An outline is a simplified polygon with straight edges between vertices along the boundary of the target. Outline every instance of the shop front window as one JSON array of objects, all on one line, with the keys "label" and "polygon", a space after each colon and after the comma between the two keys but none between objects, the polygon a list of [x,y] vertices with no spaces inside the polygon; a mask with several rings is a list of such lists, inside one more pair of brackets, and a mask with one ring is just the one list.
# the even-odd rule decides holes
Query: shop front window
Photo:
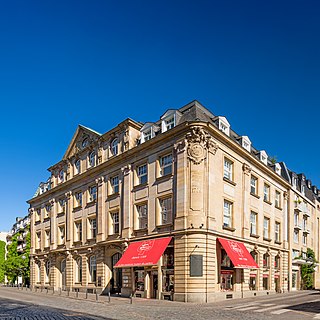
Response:
[{"label": "shop front window", "polygon": [[163,257],[163,267],[164,265],[163,272],[163,282],[162,280],[163,286],[162,291],[165,292],[174,292],[174,248],[172,247],[168,247],[165,251]]},{"label": "shop front window", "polygon": [[119,253],[115,253],[112,257],[112,277],[110,280],[110,289],[111,293],[119,293],[121,292],[122,282],[122,269],[120,268],[114,268],[115,264],[120,260],[121,256],[121,254]]},{"label": "shop front window", "polygon": [[257,275],[255,274],[250,274],[249,287],[250,290],[257,290]]},{"label": "shop front window", "polygon": [[221,270],[220,285],[221,292],[222,291],[232,291],[233,289],[233,271],[231,270]]},{"label": "shop front window", "polygon": [[265,274],[263,276],[263,290],[269,290],[269,276]]},{"label": "shop front window", "polygon": [[136,291],[143,291],[145,290],[144,286],[145,272],[143,268],[136,268],[134,272],[135,276],[135,287]]}]

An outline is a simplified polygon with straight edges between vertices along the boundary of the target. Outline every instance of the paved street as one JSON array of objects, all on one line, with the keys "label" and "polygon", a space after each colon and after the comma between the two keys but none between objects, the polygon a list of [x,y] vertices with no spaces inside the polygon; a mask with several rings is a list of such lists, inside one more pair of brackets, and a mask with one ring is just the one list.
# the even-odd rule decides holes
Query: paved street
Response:
[{"label": "paved street", "polygon": [[218,320],[222,319],[247,320],[268,319],[281,320],[320,319],[320,295],[319,291],[303,292],[297,292],[237,300],[229,300],[216,303],[204,304],[188,304],[166,301],[149,300],[136,298],[131,305],[129,299],[111,298],[110,304],[105,296],[98,302],[94,301],[94,296],[88,297],[93,300],[77,299],[38,292],[22,291],[15,288],[1,288],[0,290],[0,319],[90,319],[131,319],[170,319],[183,320],[188,319],[207,320],[211,319]]}]

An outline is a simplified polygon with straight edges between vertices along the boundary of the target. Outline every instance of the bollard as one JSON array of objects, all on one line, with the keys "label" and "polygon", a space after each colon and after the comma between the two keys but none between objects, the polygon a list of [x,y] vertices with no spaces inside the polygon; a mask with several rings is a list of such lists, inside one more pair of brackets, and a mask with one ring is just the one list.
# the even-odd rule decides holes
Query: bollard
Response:
[{"label": "bollard", "polygon": [[46,294],[48,294],[48,286],[46,289]]},{"label": "bollard", "polygon": [[70,295],[70,289],[69,287],[67,292],[68,298]]},{"label": "bollard", "polygon": [[88,290],[86,288],[86,299],[88,299]]},{"label": "bollard", "polygon": [[111,294],[109,290],[108,295],[108,303],[112,302],[111,301]]},{"label": "bollard", "polygon": [[78,298],[79,293],[79,289],[77,289],[76,292],[76,298]]},{"label": "bollard", "polygon": [[96,297],[96,301],[98,301],[98,294],[96,289],[95,291]]},{"label": "bollard", "polygon": [[131,293],[130,295],[130,304],[134,303],[133,302],[133,298]]},{"label": "bollard", "polygon": [[60,287],[59,289],[59,295],[61,295],[61,291],[62,291]]}]

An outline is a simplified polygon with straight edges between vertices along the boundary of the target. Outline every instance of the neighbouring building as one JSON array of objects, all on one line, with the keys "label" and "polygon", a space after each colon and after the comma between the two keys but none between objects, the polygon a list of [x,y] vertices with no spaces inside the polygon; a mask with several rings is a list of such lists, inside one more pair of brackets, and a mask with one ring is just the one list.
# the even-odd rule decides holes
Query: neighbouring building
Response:
[{"label": "neighbouring building", "polygon": [[[103,135],[83,126],[78,127],[61,161],[49,168],[51,175],[47,182],[41,183],[34,197],[29,200],[31,223],[31,286],[68,290],[108,293],[118,292],[126,296],[132,294],[136,296],[190,302],[210,302],[225,298],[246,297],[292,290],[294,276],[293,249],[302,253],[301,247],[318,245],[319,226],[318,222],[319,210],[314,203],[319,200],[319,194],[307,186],[313,192],[312,196],[303,195],[292,183],[292,172],[287,169],[284,163],[275,163],[269,159],[266,151],[255,149],[248,136],[242,136],[233,131],[227,119],[221,116],[216,116],[198,102],[194,101],[182,108],[168,110],[155,122],[142,123],[127,119]],[[293,239],[296,196],[306,203],[299,220],[310,212],[306,226],[299,234],[308,234],[305,246],[295,246]],[[319,247],[315,251],[319,259]]]}]

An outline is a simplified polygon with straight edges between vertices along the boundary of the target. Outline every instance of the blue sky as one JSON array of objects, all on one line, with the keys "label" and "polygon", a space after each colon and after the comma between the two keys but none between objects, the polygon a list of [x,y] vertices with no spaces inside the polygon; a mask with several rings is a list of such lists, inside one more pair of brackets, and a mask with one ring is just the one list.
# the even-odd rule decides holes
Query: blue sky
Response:
[{"label": "blue sky", "polygon": [[25,201],[31,198],[40,182],[48,178],[47,168],[61,159],[78,125],[82,124],[102,133],[128,117],[138,121],[156,121],[166,109],[181,107],[196,98],[215,114],[226,116],[234,130],[239,134],[248,135],[256,148],[263,149],[296,172],[303,172],[320,188],[319,148],[320,84],[320,1],[227,1],[179,1],[110,1],[104,0],[2,1],[0,12],[0,69],[1,145],[0,172],[2,179],[0,186],[1,207],[0,214],[0,230],[9,230],[17,216],[26,216],[28,207]]}]

